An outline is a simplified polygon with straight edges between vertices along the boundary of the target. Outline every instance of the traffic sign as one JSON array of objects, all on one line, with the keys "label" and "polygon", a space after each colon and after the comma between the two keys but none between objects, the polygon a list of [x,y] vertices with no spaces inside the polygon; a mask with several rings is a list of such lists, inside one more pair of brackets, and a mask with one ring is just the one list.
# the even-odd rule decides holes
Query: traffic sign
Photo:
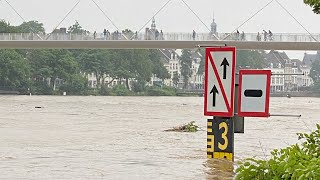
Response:
[{"label": "traffic sign", "polygon": [[271,70],[240,70],[239,75],[239,93],[238,116],[245,117],[269,117],[269,110],[270,90],[270,86]]},{"label": "traffic sign", "polygon": [[235,76],[235,68],[236,60],[235,47],[214,47],[210,48],[206,48],[205,78],[205,94],[204,111],[204,115],[208,116],[231,117],[234,115],[234,98]]}]

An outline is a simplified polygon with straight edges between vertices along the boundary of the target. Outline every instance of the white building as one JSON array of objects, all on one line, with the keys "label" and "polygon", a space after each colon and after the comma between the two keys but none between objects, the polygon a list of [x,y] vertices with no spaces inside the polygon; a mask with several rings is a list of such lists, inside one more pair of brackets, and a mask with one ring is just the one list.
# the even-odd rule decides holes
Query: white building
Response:
[{"label": "white building", "polygon": [[[179,56],[176,51],[176,50],[163,49],[159,49],[160,52],[162,56],[162,59],[167,70],[171,77],[171,78],[164,80],[164,84],[167,86],[175,86],[173,79],[176,73],[180,78],[181,76],[181,65],[180,61]],[[182,82],[179,77],[179,81],[178,84],[181,84]]]},{"label": "white building", "polygon": [[271,63],[269,68],[264,68],[267,70],[271,70],[272,74],[278,74],[276,75],[272,75],[271,78],[271,87],[270,89],[271,93],[277,92],[281,92],[284,91],[285,85],[285,79],[284,75],[277,75],[280,74],[284,74],[285,71],[281,64],[282,63],[279,63],[275,65],[272,63]]},{"label": "white building", "polygon": [[311,86],[313,85],[313,81],[311,77],[309,76],[311,68],[311,67],[306,66],[302,66],[301,68],[302,72],[304,75],[302,77],[302,86]]}]

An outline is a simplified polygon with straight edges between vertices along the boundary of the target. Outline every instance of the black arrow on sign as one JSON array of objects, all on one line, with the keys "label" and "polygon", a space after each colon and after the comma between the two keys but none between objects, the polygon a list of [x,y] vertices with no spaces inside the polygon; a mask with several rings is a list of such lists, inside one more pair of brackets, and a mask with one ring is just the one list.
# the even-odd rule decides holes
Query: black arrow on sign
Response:
[{"label": "black arrow on sign", "polygon": [[228,78],[226,76],[227,74],[226,73],[227,69],[227,65],[228,67],[229,65],[228,61],[225,57],[221,64],[221,66],[224,66],[223,79],[224,79]]},{"label": "black arrow on sign", "polygon": [[210,94],[213,94],[213,107],[217,106],[216,105],[216,94],[220,94],[219,93],[215,85],[214,86],[211,91]]}]

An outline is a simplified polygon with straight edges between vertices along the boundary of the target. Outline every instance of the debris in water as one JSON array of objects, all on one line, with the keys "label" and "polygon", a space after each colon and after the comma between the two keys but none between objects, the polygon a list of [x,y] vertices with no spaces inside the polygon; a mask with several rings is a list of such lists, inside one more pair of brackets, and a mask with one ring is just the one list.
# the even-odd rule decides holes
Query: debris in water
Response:
[{"label": "debris in water", "polygon": [[184,125],[177,127],[173,127],[172,129],[164,130],[167,132],[197,132],[199,128],[200,127],[194,124],[195,122],[196,121],[191,121],[191,122],[185,125]]}]

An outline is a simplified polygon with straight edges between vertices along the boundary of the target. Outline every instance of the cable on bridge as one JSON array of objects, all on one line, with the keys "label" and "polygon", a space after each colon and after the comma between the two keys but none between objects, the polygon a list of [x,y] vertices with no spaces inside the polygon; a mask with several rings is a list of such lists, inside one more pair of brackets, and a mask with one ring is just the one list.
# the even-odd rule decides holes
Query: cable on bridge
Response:
[{"label": "cable on bridge", "polygon": [[[120,33],[121,31],[115,24],[108,16],[105,12],[106,11],[103,11],[101,7],[93,0],[91,0],[97,7],[104,15],[113,25]],[[127,41],[128,39],[125,34],[122,33],[122,34],[125,38]]]},{"label": "cable on bridge", "polygon": [[271,4],[274,0],[272,0],[268,3],[255,13],[249,18],[239,26],[236,28],[228,35],[222,40],[224,40],[230,36],[238,29],[241,27],[255,16],[264,9]]},{"label": "cable on bridge", "polygon": [[[141,32],[141,31],[151,20],[165,8],[172,0],[168,0],[154,15],[138,30],[140,31],[137,31],[138,33]],[[135,35],[134,35],[129,39],[132,40],[133,39]]]},{"label": "cable on bridge", "polygon": [[[7,0],[5,0],[5,1],[16,14],[22,19],[25,24],[26,22],[26,21],[17,11]],[[35,32],[33,28],[27,24],[27,25],[33,33],[34,33],[42,40],[43,40],[41,36],[36,32]]]},{"label": "cable on bridge", "polygon": [[47,40],[50,38],[55,29],[59,27],[64,20],[68,17],[73,10],[77,7],[81,0],[79,0],[67,14],[59,23],[53,30],[46,39]]},{"label": "cable on bridge", "polygon": [[279,4],[279,6],[287,12],[300,26],[312,37],[312,39],[316,41],[317,43],[318,41],[304,26],[290,13],[278,0],[274,0]]},{"label": "cable on bridge", "polygon": [[[196,11],[193,11],[191,7],[183,0],[182,1],[188,8],[198,19],[209,31],[210,33],[211,30],[201,19],[195,12]],[[216,39],[220,41],[220,38],[218,37],[214,34],[212,35],[216,38],[218,38]]]}]

